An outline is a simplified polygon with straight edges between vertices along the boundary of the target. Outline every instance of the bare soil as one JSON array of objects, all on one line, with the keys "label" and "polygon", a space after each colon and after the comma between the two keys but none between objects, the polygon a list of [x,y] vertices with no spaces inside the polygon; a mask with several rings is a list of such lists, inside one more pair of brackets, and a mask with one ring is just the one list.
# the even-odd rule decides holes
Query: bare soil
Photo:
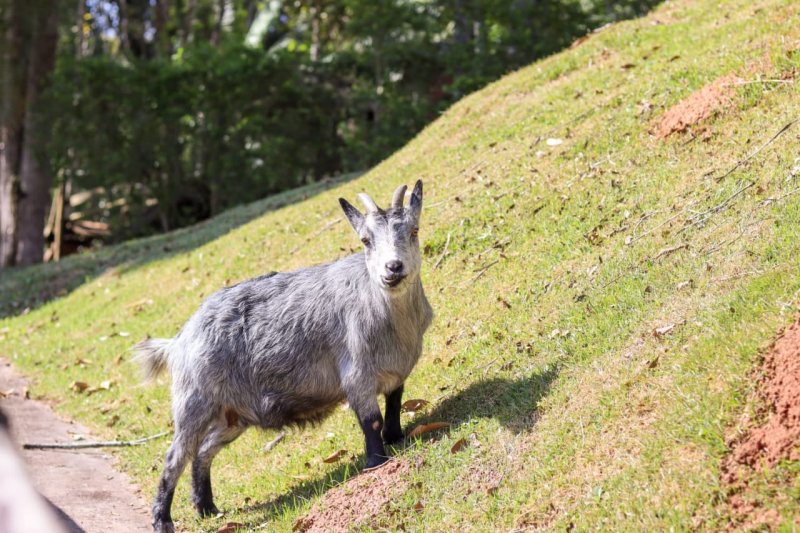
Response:
[{"label": "bare soil", "polygon": [[[36,488],[75,523],[73,530],[92,532],[121,533],[151,530],[147,506],[130,479],[112,466],[112,458],[100,450],[92,449],[75,450],[21,450],[21,454],[28,467],[28,472]],[[81,435],[88,440],[94,440],[86,428],[73,422],[62,420],[45,402],[25,398],[27,382],[7,361],[0,359],[0,388],[7,396],[0,400],[0,406],[9,419],[12,436],[20,446],[24,443],[74,442],[75,435]]]},{"label": "bare soil", "polygon": [[759,526],[774,529],[780,525],[781,517],[776,510],[761,507],[757,501],[749,497],[747,488],[750,479],[766,468],[771,468],[784,460],[795,461],[800,460],[800,319],[780,333],[770,348],[765,352],[763,362],[757,374],[758,383],[756,403],[761,407],[756,417],[762,422],[750,424],[746,430],[730,442],[731,451],[722,463],[722,479],[730,489],[728,503],[734,517],[740,522],[751,527]]},{"label": "bare soil", "polygon": [[395,458],[374,471],[365,472],[349,480],[340,486],[330,490],[317,502],[307,514],[296,521],[292,531],[306,533],[343,533],[359,527],[375,527],[380,515],[388,511],[389,503],[403,493],[407,487],[406,475],[410,469],[409,463]]},{"label": "bare soil", "polygon": [[734,74],[729,74],[715,80],[711,83],[696,91],[680,102],[676,104],[666,111],[654,128],[654,132],[657,137],[663,139],[674,133],[684,132],[691,127],[700,123],[732,106],[735,93],[735,84],[742,80]]}]

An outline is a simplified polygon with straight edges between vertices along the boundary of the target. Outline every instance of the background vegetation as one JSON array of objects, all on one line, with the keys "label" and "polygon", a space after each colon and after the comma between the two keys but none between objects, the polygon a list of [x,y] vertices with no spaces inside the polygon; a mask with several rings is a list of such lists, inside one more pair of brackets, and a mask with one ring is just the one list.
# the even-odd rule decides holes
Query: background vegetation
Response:
[{"label": "background vegetation", "polygon": [[201,220],[232,206],[330,176],[369,168],[395,151],[459,98],[506,73],[563,48],[579,36],[606,23],[644,13],[656,0],[297,0],[84,0],[60,2],[14,0],[10,14],[57,11],[59,36],[54,63],[41,70],[48,87],[29,107],[37,113],[28,123],[41,132],[34,148],[43,164],[41,186],[67,184],[67,199],[79,190],[94,190],[92,201],[82,203],[72,221],[82,218],[109,225],[107,232],[84,231],[110,242],[172,229]]}]

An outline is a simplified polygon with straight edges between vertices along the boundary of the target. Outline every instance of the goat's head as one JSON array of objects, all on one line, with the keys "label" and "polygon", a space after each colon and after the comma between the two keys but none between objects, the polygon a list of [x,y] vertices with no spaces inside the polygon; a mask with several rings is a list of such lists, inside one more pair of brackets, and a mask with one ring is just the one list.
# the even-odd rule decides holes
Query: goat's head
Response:
[{"label": "goat's head", "polygon": [[422,181],[418,180],[412,192],[408,207],[404,207],[404,200],[407,187],[403,184],[394,192],[390,207],[385,210],[379,208],[373,200],[363,192],[358,195],[366,210],[365,215],[344,199],[338,199],[348,220],[360,238],[364,246],[368,272],[372,278],[380,287],[393,292],[400,292],[419,277],[421,261],[418,237],[423,191]]}]

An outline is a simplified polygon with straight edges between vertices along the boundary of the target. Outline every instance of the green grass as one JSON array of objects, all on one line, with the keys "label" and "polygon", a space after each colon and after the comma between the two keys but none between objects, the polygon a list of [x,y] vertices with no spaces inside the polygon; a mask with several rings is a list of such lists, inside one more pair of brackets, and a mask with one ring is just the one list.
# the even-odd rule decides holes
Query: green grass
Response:
[{"label": "green grass", "polygon": [[[724,504],[729,491],[720,481],[719,462],[752,393],[751,371],[776,330],[794,318],[800,293],[800,195],[799,124],[757,150],[800,112],[797,83],[753,83],[737,87],[734,106],[689,133],[659,140],[649,133],[665,109],[716,78],[734,71],[749,81],[800,71],[800,6],[787,0],[670,2],[643,19],[613,25],[577,47],[520,70],[458,103],[399,152],[364,176],[253,204],[181,232],[66,259],[59,264],[4,273],[0,353],[36,380],[31,393],[57,401],[59,410],[84,422],[104,437],[133,438],[162,431],[170,422],[168,380],[154,387],[141,386],[127,349],[144,336],[172,336],[206,296],[226,284],[272,270],[287,270],[344,256],[360,244],[341,216],[336,198],[366,190],[383,204],[397,185],[425,179],[423,279],[437,317],[426,338],[423,358],[407,384],[407,397],[431,400],[429,410],[403,419],[407,426],[438,419],[453,423],[450,433],[397,446],[394,453],[422,467],[412,470],[404,493],[375,524],[408,531],[503,530],[518,528],[657,530],[722,529],[734,519]],[[318,428],[292,432],[268,454],[261,449],[274,435],[250,431],[218,456],[214,473],[217,504],[229,512],[223,519],[196,520],[188,502],[188,475],[179,484],[173,515],[184,530],[214,530],[227,520],[284,531],[331,487],[356,474],[362,464],[362,438],[351,412],[340,410]],[[799,514],[795,462],[764,473],[748,497],[779,512],[789,528]],[[167,440],[119,451],[120,464],[153,495]],[[88,395],[69,390],[75,380],[95,385],[113,379],[113,388]],[[345,448],[358,457],[328,466],[321,458]],[[497,491],[489,495],[481,480],[502,478]],[[449,449],[461,437],[474,443],[455,455]],[[676,328],[662,337],[654,329],[670,324]],[[563,139],[559,146],[548,146],[547,138]]]}]

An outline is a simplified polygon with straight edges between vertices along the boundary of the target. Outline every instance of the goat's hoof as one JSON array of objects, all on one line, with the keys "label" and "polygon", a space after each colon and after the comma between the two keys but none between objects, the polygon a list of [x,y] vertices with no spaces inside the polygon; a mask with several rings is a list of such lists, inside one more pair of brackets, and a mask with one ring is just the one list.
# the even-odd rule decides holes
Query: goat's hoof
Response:
[{"label": "goat's hoof", "polygon": [[212,503],[207,504],[203,504],[197,505],[196,509],[198,514],[201,518],[205,518],[219,515],[220,513],[219,509]]},{"label": "goat's hoof", "polygon": [[174,533],[175,529],[174,530],[174,525],[172,521],[167,521],[155,520],[153,524],[153,529],[154,533]]},{"label": "goat's hoof", "polygon": [[376,455],[371,457],[367,461],[365,471],[370,471],[376,469],[386,463],[390,458],[386,456],[380,456]]},{"label": "goat's hoof", "polygon": [[402,431],[386,431],[382,436],[384,443],[389,445],[398,443],[398,442],[402,441],[405,437]]}]

